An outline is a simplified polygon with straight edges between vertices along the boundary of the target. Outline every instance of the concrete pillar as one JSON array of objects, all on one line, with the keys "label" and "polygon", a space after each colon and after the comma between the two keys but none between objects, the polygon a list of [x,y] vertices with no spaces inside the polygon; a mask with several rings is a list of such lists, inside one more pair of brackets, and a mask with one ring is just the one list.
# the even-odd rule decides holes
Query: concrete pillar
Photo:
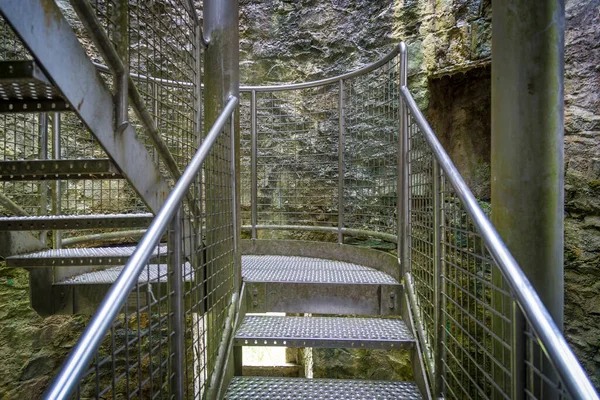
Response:
[{"label": "concrete pillar", "polygon": [[564,0],[495,0],[493,4],[492,59],[492,220],[508,247],[527,275],[559,327],[563,327],[563,263],[564,165],[563,161],[564,109],[563,82],[564,56]]}]

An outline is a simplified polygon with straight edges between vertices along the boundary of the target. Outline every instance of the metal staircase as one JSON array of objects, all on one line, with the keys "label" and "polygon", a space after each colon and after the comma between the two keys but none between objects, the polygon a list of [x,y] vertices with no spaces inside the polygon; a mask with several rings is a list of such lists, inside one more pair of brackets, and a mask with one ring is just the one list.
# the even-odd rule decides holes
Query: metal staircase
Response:
[{"label": "metal staircase", "polygon": [[[598,399],[588,379],[521,270],[496,233],[421,114],[407,88],[407,52],[403,43],[377,62],[350,73],[320,81],[278,86],[243,86],[221,99],[206,85],[207,123],[202,129],[200,49],[219,45],[219,36],[203,35],[192,0],[168,0],[160,7],[120,0],[70,1],[24,0],[18,2],[0,1],[4,36],[0,53],[0,106],[3,147],[0,174],[3,190],[0,200],[8,215],[0,217],[1,252],[7,266],[30,270],[32,305],[40,314],[90,314],[93,318],[45,394],[45,398],[305,399],[538,398]],[[414,382],[372,380],[244,377],[242,347],[263,346],[396,350],[410,351]],[[211,2],[205,10],[205,27],[215,27],[218,21]],[[269,316],[268,312],[315,315],[307,316]]]}]

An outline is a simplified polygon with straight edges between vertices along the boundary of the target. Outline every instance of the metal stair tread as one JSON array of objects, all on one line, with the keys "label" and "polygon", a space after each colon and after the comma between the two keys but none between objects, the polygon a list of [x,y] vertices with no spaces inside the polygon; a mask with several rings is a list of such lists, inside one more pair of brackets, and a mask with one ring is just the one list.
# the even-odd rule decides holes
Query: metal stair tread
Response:
[{"label": "metal stair tread", "polygon": [[139,213],[135,214],[103,214],[81,215],[60,215],[0,217],[0,231],[5,230],[15,230],[78,229],[91,229],[104,228],[127,227],[146,227],[151,221],[154,215],[150,213]]},{"label": "metal stair tread", "polygon": [[423,399],[415,382],[410,382],[367,380],[325,379],[290,378],[256,377],[234,377],[231,382],[225,395],[226,400],[242,399],[249,400],[292,399],[318,399],[322,400],[355,399],[402,399]]},{"label": "metal stair tread", "polygon": [[[82,285],[105,284],[109,285],[114,283],[122,271],[123,266],[118,266],[100,270],[83,273],[55,283],[55,285]],[[167,264],[148,264],[142,271],[138,279],[138,283],[154,283],[158,282],[167,283],[167,274],[169,268]],[[194,274],[190,263],[186,262],[182,266],[183,282],[192,282],[194,279]]]},{"label": "metal stair tread", "polygon": [[[7,266],[22,267],[57,266],[108,265],[123,265],[136,249],[135,245],[126,247],[85,248],[53,249],[32,253],[8,257],[6,259]],[[167,254],[167,246],[161,246],[153,251],[154,258]]]},{"label": "metal stair tread", "polygon": [[339,261],[307,257],[263,255],[243,255],[242,260],[242,275],[245,281],[252,282],[271,282],[304,283],[351,284],[365,284],[398,285],[397,281],[387,274],[372,268],[352,263]]},{"label": "metal stair tread", "polygon": [[65,101],[61,93],[50,81],[34,60],[14,60],[12,61],[0,61],[0,112],[5,113],[57,111],[66,111],[70,110],[69,103]]},{"label": "metal stair tread", "polygon": [[355,348],[402,349],[412,348],[414,344],[414,338],[410,331],[402,320],[397,318],[320,317],[246,315],[235,336],[235,344],[246,346],[271,346],[304,347]]},{"label": "metal stair tread", "polygon": [[0,161],[0,181],[39,180],[68,179],[122,179],[123,177],[121,173],[109,158],[83,158],[82,159],[40,160],[20,160],[12,161],[8,160]]}]

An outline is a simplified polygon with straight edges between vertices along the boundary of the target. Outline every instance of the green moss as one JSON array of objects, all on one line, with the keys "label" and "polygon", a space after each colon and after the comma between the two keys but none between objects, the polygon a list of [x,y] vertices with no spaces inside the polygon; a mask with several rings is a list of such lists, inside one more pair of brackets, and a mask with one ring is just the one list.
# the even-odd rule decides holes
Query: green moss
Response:
[{"label": "green moss", "polygon": [[600,188],[600,180],[590,180],[588,183],[588,185],[590,188],[594,190]]}]

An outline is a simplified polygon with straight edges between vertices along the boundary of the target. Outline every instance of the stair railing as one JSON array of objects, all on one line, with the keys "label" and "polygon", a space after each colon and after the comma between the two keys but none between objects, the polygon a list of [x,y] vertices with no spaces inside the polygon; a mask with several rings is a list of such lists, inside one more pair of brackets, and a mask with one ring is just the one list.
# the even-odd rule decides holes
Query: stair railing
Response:
[{"label": "stair railing", "polygon": [[594,387],[534,289],[482,209],[421,112],[406,85],[407,48],[403,42],[400,47],[402,61],[401,72],[401,180],[405,202],[402,206],[403,260],[405,267],[405,278],[425,355],[435,396],[458,398],[553,398],[598,399]]},{"label": "stair railing", "polygon": [[[234,216],[235,181],[234,177],[236,155],[232,135],[228,138],[220,134],[228,129],[233,130],[233,115],[239,99],[231,96],[187,167],[176,184],[127,263],[108,292],[66,361],[44,395],[44,399],[65,399],[75,392],[82,395],[82,378],[88,371],[96,376],[86,383],[97,396],[110,391],[115,395],[119,390],[117,386],[122,385],[128,396],[134,393],[141,397],[147,392],[164,390],[178,398],[188,396],[196,398],[206,391],[213,370],[221,366],[214,366],[225,321],[220,315],[225,313],[235,295],[232,285],[234,261],[229,261],[226,269],[216,265],[224,256],[233,257],[235,243],[233,239],[234,222],[226,220],[222,212],[218,216],[221,225],[215,228],[207,224],[200,224],[202,243],[192,243],[188,232],[181,229],[183,223],[179,210],[185,207],[185,199],[193,190],[206,193],[205,203],[229,201],[229,216]],[[219,166],[229,168],[228,179],[218,183],[222,192],[225,181],[231,185],[226,195],[210,193],[213,188],[196,186],[206,162],[211,164],[213,174],[224,174],[214,167],[223,160],[228,164]],[[147,268],[160,250],[159,243],[170,225],[173,234],[169,236],[169,273],[159,271],[154,277]],[[147,283],[149,303],[156,305],[153,311],[140,300],[139,279]],[[191,246],[202,249],[197,259],[184,260],[181,256],[189,253],[181,248]],[[160,294],[161,277],[169,280],[169,288],[165,296]],[[137,304],[130,305],[136,312],[132,315],[127,314],[130,295],[137,295]],[[102,345],[108,339],[109,354],[101,359]],[[143,312],[149,320],[148,333],[143,334]],[[198,354],[200,342],[211,348],[206,354]],[[125,339],[123,344],[117,343],[119,330],[124,330]],[[160,333],[162,329],[168,329],[167,338],[152,338]],[[117,330],[113,324],[124,312],[124,319]],[[210,210],[206,209],[197,219],[210,218]],[[108,374],[100,374],[102,364],[111,368]],[[149,364],[150,371],[146,379],[136,376],[145,372]],[[142,354],[142,338],[150,348]],[[214,146],[220,147],[217,155],[211,160]],[[189,329],[190,324],[200,326],[199,330]],[[137,337],[131,332],[137,323]],[[118,365],[126,364],[125,370],[118,370]],[[157,285],[158,294],[153,292],[152,285]],[[217,232],[225,228],[225,237]],[[207,314],[218,314],[207,319]],[[216,282],[217,275],[224,280]],[[130,352],[137,356],[130,359]]]}]

